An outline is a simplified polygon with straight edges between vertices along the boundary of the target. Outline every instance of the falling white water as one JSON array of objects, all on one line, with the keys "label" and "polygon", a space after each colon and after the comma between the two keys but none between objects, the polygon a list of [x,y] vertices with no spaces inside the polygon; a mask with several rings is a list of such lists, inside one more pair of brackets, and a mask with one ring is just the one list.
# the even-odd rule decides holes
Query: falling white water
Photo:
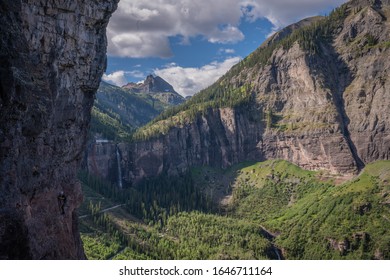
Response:
[{"label": "falling white water", "polygon": [[116,154],[118,170],[118,185],[121,190],[122,188],[122,181],[121,166],[120,161],[121,163],[120,156],[119,150],[117,145],[116,147]]}]

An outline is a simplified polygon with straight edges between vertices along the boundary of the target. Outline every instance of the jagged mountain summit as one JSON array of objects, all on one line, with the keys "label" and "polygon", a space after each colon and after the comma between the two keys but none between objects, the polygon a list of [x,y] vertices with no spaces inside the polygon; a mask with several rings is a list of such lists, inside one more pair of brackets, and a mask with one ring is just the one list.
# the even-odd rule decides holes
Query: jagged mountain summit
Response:
[{"label": "jagged mountain summit", "polygon": [[148,75],[143,83],[127,83],[129,84],[123,86],[123,88],[131,89],[136,92],[138,93],[142,92],[147,93],[168,92],[176,93],[174,89],[170,84],[160,77],[158,76]]},{"label": "jagged mountain summit", "polygon": [[92,111],[92,123],[90,132],[94,135],[99,134],[107,139],[122,141],[129,138],[133,130],[149,122],[166,109],[184,102],[184,98],[179,95],[173,88],[173,87],[162,79],[158,77],[149,76],[143,84],[129,84],[123,87],[114,86],[106,82],[102,81],[97,92],[96,97]]},{"label": "jagged mountain summit", "polygon": [[324,170],[336,174],[356,174],[369,162],[390,158],[389,74],[390,38],[389,20],[390,12],[389,1],[377,1],[359,0],[346,3],[326,17],[310,19],[276,34],[253,53],[236,65],[213,85],[197,94],[181,106],[171,109],[133,135],[136,143],[129,147],[129,163],[124,163],[124,168],[130,169],[128,180],[132,181],[166,172],[170,174],[179,174],[192,166],[209,165],[224,168],[236,163],[248,160],[284,159],[310,170]]},{"label": "jagged mountain summit", "polygon": [[129,83],[123,86],[124,89],[127,89],[135,93],[142,94],[149,94],[164,103],[167,103],[173,105],[177,105],[182,103],[186,100],[181,95],[174,90],[173,86],[166,81],[162,78],[158,76],[148,75],[143,83]]},{"label": "jagged mountain summit", "polygon": [[131,131],[138,127],[147,123],[157,116],[167,104],[161,104],[148,99],[146,95],[145,98],[122,88],[112,85],[102,81],[97,92],[92,112],[92,116],[90,133],[93,135],[99,134],[106,139],[116,140],[123,140],[130,137]]}]

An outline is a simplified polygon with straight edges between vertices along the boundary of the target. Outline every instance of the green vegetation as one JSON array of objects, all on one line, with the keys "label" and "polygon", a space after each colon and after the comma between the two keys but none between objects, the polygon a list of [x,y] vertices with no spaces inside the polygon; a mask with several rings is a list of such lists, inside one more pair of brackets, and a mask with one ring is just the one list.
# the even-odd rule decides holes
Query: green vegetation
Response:
[{"label": "green vegetation", "polygon": [[163,101],[164,93],[158,94],[134,93],[129,90],[124,89],[102,82],[98,90],[92,112],[92,116],[90,134],[100,134],[105,138],[110,140],[125,141],[129,141],[134,129],[145,124],[150,121],[165,109],[172,107],[172,105]]},{"label": "green vegetation", "polygon": [[90,133],[97,133],[101,134],[104,138],[112,140],[119,140],[124,141],[129,140],[131,136],[131,131],[134,129],[130,125],[122,124],[119,117],[113,113],[102,112],[99,108],[95,106],[92,110],[91,126]]},{"label": "green vegetation", "polygon": [[[211,201],[198,190],[195,188],[191,174],[188,173],[179,178],[170,178],[163,176],[145,181],[135,187],[129,187],[124,189],[120,189],[115,185],[84,172],[80,172],[79,178],[83,184],[104,197],[112,200],[119,204],[123,205],[132,215],[150,225],[157,225],[161,227],[165,224],[168,217],[182,211],[190,211],[199,210],[203,212],[208,212],[213,210]],[[96,201],[91,202],[96,203]]]},{"label": "green vegetation", "polygon": [[88,234],[82,235],[83,244],[85,252],[89,259],[102,260],[108,259],[112,257],[120,250],[121,246],[120,241],[106,233],[99,234],[95,233],[96,234]]},{"label": "green vegetation", "polygon": [[[86,173],[79,174],[84,190],[88,195],[80,211],[82,236],[88,257],[92,259],[252,259],[275,258],[275,248],[281,248],[286,259],[390,259],[390,184],[390,161],[383,161],[369,164],[359,176],[340,185],[335,175],[306,171],[286,161],[272,160],[259,163],[243,163],[224,170],[210,167],[194,167],[191,171],[176,178],[163,176],[145,181],[136,186],[126,186],[121,190]],[[297,44],[310,55],[321,55],[323,44],[328,44],[348,15],[345,4],[325,18],[305,27],[294,30],[288,35],[261,47],[234,67],[213,85],[203,90],[182,105],[167,109],[154,120],[138,130],[131,136],[132,140],[146,140],[169,132],[172,127],[185,126],[205,114],[217,114],[216,109],[227,107],[247,113],[264,124],[265,128],[286,132],[309,129],[321,129],[333,124],[293,122],[300,119],[292,115],[282,115],[273,108],[253,108],[256,86],[249,82],[251,73],[260,68],[270,66],[273,53],[277,50],[288,49]],[[101,133],[123,139],[129,139],[128,128],[122,117],[122,112],[109,107],[101,117],[98,105],[95,113]],[[374,36],[366,34],[351,42],[364,51],[379,47],[389,47],[389,42],[378,42]],[[333,108],[313,108],[313,114],[335,113]],[[355,8],[352,13],[362,12],[360,8]],[[122,106],[120,102],[114,101],[115,106]],[[152,108],[156,107],[152,99]]]},{"label": "green vegetation", "polygon": [[134,94],[143,99],[148,103],[155,109],[160,112],[162,112],[176,105],[182,104],[185,100],[182,96],[175,92],[165,91],[161,92],[156,92],[146,93],[138,92],[134,92]]},{"label": "green vegetation", "polygon": [[216,108],[230,107],[231,108],[240,106],[246,104],[248,104],[252,97],[252,89],[250,85],[244,85],[237,88],[227,83],[225,87],[221,87],[217,83],[201,91],[183,104],[170,108],[163,112],[156,118],[146,125],[138,129],[133,135],[133,140],[137,141],[149,139],[168,132],[170,128],[190,123],[195,120],[196,117],[209,110]]},{"label": "green vegetation", "polygon": [[321,44],[328,42],[332,38],[334,30],[341,25],[342,21],[347,17],[347,6],[344,5],[339,8],[334,10],[329,16],[315,22],[312,25],[294,30],[291,34],[281,39],[259,48],[235,66],[216,82],[212,85],[196,94],[189,100],[183,104],[169,109],[165,111],[152,121],[146,125],[138,129],[133,135],[133,140],[138,141],[146,140],[167,133],[173,127],[182,126],[195,120],[196,117],[214,108],[218,108],[231,107],[229,108],[245,107],[253,101],[254,95],[254,90],[253,85],[246,80],[246,73],[251,72],[248,70],[262,68],[270,63],[270,59],[275,50],[282,48],[289,49],[297,42],[301,48],[311,54],[321,54]]},{"label": "green vegetation", "polygon": [[275,50],[281,47],[286,50],[291,48],[296,42],[304,50],[309,52],[311,54],[321,54],[321,44],[328,42],[334,34],[334,32],[342,23],[347,16],[347,5],[342,5],[341,7],[337,8],[330,13],[330,15],[314,22],[313,24],[293,30],[291,34],[263,48],[261,47],[245,59],[242,63],[243,65],[234,71],[240,72],[242,66],[253,67],[261,65],[267,65],[271,56]]},{"label": "green vegetation", "polygon": [[317,173],[305,171],[283,161],[272,161],[254,165],[243,169],[233,187],[233,201],[230,211],[233,217],[255,221],[265,226],[269,231],[282,233],[275,240],[276,244],[287,252],[286,257],[292,259],[355,259],[390,258],[390,248],[389,221],[390,213],[388,197],[390,190],[388,182],[390,174],[390,162],[379,162],[369,165],[360,176],[353,180],[337,186],[331,182],[323,182]]},{"label": "green vegetation", "polygon": [[170,218],[166,227],[166,232],[178,240],[179,245],[175,258],[180,259],[267,259],[269,255],[272,251],[272,247],[269,241],[265,239],[261,233],[262,229],[259,225],[253,224],[243,220],[195,212],[188,213],[183,212]]},{"label": "green vegetation", "polygon": [[[290,259],[359,259],[390,258],[390,235],[389,231],[390,215],[390,161],[381,161],[368,165],[358,177],[338,185],[333,182],[336,177],[320,172],[306,171],[281,159],[258,163],[243,163],[224,170],[207,167],[197,167],[180,179],[162,178],[145,182],[142,186],[120,190],[86,174],[81,174],[86,199],[80,211],[82,236],[88,258],[94,259],[253,259],[276,258],[272,246],[283,248],[284,257]],[[264,229],[277,237],[273,238],[264,233]],[[120,205],[108,211],[100,211]],[[129,197],[135,197],[131,203]]]},{"label": "green vegetation", "polygon": [[[135,202],[142,208],[140,213],[130,212],[131,204],[120,204],[128,192],[114,189],[107,183],[82,173],[79,177],[91,187],[83,183],[83,189],[86,198],[81,210],[81,234],[86,254],[89,259],[229,259],[263,259],[272,254],[271,243],[260,234],[261,228],[257,225],[239,220],[191,210],[196,208],[202,199],[197,196],[197,191],[193,190],[190,197],[182,197],[177,205],[172,201],[166,209],[161,207],[164,203],[164,199],[149,201],[153,197],[175,197],[174,193],[166,192],[168,182],[156,183],[162,181],[148,182],[141,191],[136,199],[145,198]],[[176,193],[180,193],[181,186],[177,186]],[[148,199],[147,197],[149,193],[155,193]],[[157,190],[162,186],[165,190]],[[139,214],[139,218],[132,215]],[[114,208],[108,211],[101,210]],[[207,213],[207,208],[202,211]],[[104,193],[103,196],[97,192]],[[137,191],[133,190],[133,195]]]}]

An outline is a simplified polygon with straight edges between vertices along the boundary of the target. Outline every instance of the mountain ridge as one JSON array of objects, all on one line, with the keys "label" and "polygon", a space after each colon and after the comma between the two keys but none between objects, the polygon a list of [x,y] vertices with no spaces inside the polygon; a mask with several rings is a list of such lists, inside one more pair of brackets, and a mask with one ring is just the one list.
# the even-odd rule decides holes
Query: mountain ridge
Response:
[{"label": "mountain ridge", "polygon": [[131,170],[132,177],[126,180],[135,181],[165,172],[177,175],[193,165],[209,165],[225,167],[243,160],[261,160],[277,158],[288,160],[304,168],[311,170],[323,169],[333,173],[356,173],[368,162],[389,158],[389,117],[386,111],[389,80],[386,75],[389,67],[385,58],[389,51],[389,34],[388,21],[389,1],[376,1],[372,6],[370,1],[351,1],[337,9],[330,16],[315,21],[310,25],[299,28],[277,41],[264,45],[235,66],[213,85],[197,94],[184,104],[165,113],[135,133],[135,143],[126,151],[131,159],[131,166],[124,162],[124,168]]},{"label": "mountain ridge", "polygon": [[[85,182],[125,206],[137,219],[115,210],[102,218],[106,223],[92,225],[113,233],[111,224],[122,230],[114,246],[107,248],[115,258],[253,259],[260,258],[315,259],[389,259],[388,217],[389,213],[389,103],[389,21],[390,9],[380,1],[353,1],[335,10],[330,16],[287,32],[288,34],[265,44],[233,68],[213,85],[197,94],[183,105],[170,109],[134,134],[132,143],[114,143],[120,157],[110,157],[115,176],[123,175],[124,189],[119,191],[115,185],[102,186],[101,182],[90,176]],[[100,235],[89,229],[83,233],[92,257],[106,243],[100,240]],[[120,217],[128,217],[135,224],[123,223]],[[249,235],[254,224],[257,238]],[[131,248],[120,249],[123,243],[131,244]],[[100,210],[100,205],[91,208],[90,213]],[[172,199],[186,193],[178,202]]]},{"label": "mountain ridge", "polygon": [[137,94],[146,93],[163,102],[173,105],[179,105],[185,101],[184,97],[182,96],[174,90],[173,86],[166,81],[162,78],[158,76],[148,75],[145,80],[141,83],[129,83],[121,87]]}]

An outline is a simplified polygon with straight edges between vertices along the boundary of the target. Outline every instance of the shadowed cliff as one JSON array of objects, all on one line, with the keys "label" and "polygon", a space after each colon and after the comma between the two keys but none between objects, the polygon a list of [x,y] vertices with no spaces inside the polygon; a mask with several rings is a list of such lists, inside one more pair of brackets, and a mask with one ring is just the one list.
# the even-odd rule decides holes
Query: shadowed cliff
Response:
[{"label": "shadowed cliff", "polygon": [[93,100],[106,64],[106,40],[105,29],[111,14],[116,8],[118,0],[106,1],[37,1],[3,0],[0,4],[0,219],[0,259],[76,259],[85,258],[77,226],[77,218],[75,211],[82,201],[81,187],[76,177],[85,144]]}]

